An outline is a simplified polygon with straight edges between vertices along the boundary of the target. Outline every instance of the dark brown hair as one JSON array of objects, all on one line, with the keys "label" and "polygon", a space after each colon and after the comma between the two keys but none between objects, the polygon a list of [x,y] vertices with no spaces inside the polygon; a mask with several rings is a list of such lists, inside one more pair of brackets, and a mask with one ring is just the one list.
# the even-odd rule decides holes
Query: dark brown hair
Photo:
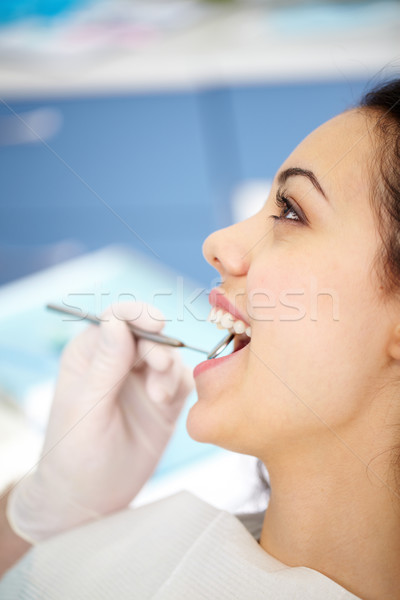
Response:
[{"label": "dark brown hair", "polygon": [[376,142],[376,153],[371,175],[371,205],[377,217],[377,222],[382,244],[376,258],[376,269],[385,293],[400,293],[400,78],[382,84],[365,94],[358,107],[375,118],[371,123],[371,132]]}]

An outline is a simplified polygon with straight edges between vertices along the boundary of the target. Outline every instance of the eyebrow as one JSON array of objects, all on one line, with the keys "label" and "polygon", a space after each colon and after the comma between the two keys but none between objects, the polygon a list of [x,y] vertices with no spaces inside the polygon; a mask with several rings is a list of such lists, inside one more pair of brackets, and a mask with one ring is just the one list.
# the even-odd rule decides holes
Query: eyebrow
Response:
[{"label": "eyebrow", "polygon": [[317,191],[321,193],[326,200],[328,199],[323,189],[314,173],[312,171],[304,169],[297,167],[293,167],[282,171],[278,174],[277,182],[282,186],[290,177],[297,176],[301,176],[305,177],[310,181]]}]

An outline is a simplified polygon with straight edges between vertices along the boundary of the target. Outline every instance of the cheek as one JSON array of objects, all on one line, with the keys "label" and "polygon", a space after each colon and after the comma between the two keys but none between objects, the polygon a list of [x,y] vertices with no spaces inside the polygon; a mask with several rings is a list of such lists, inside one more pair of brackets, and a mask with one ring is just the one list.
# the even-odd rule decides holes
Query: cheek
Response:
[{"label": "cheek", "polygon": [[275,267],[269,263],[268,268],[258,269],[249,274],[247,282],[247,308],[249,316],[257,323],[268,322],[298,322],[307,318],[313,321],[320,315],[332,314],[332,308],[337,314],[338,308],[339,283],[343,284],[341,276],[337,277],[339,273],[339,268],[333,265],[328,269],[322,264],[311,270],[308,263],[292,260],[281,262]]},{"label": "cheek", "polygon": [[258,382],[257,386],[263,399],[266,415],[273,405],[274,416],[298,423],[306,421],[313,426],[321,427],[321,418],[332,426],[337,426],[351,418],[360,407],[359,402],[367,388],[369,376],[374,370],[376,356],[373,351],[369,351],[373,326],[377,317],[373,308],[373,291],[364,270],[332,261],[328,267],[322,264],[311,271],[305,264],[276,269],[251,274],[248,279],[250,299],[252,290],[258,290],[257,303],[253,301],[252,344],[254,353],[248,373],[249,385]]},{"label": "cheek", "polygon": [[247,277],[247,308],[249,316],[257,323],[282,322],[297,323],[303,321],[319,322],[323,325],[339,320],[342,314],[345,319],[350,315],[354,321],[354,311],[365,309],[365,302],[373,302],[375,295],[374,286],[369,275],[370,271],[365,256],[367,252],[362,255],[362,249],[343,244],[338,248],[337,244],[333,245],[331,239],[331,243],[320,244],[302,250],[300,258],[298,252],[279,248],[279,254],[271,253],[268,257],[260,256],[253,263]]}]

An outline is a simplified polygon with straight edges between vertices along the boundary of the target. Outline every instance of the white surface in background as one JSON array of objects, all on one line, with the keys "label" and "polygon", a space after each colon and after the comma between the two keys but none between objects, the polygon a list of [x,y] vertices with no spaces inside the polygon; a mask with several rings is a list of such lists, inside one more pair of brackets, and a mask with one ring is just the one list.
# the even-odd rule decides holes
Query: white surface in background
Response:
[{"label": "white surface in background", "polygon": [[44,381],[44,382],[31,387],[24,398],[24,412],[28,420],[38,432],[43,432],[47,424],[55,389],[55,381]]},{"label": "white surface in background", "polygon": [[34,467],[39,457],[42,444],[42,436],[34,430],[27,420],[15,407],[9,405],[0,399],[0,454],[1,458],[0,481],[0,491],[11,483],[16,481]]},{"label": "white surface in background", "polygon": [[256,214],[264,205],[269,195],[272,184],[272,180],[248,180],[241,184],[234,190],[231,201],[231,212],[234,223],[240,222]]},{"label": "white surface in background", "polygon": [[[288,12],[288,26],[285,31],[285,16],[281,14],[277,21],[272,10],[264,6],[235,4],[208,11],[210,15],[189,26],[161,35],[143,32],[141,43],[129,45],[129,35],[121,31],[118,38],[127,39],[127,47],[110,49],[106,46],[86,54],[82,48],[71,57],[71,46],[85,36],[72,31],[63,43],[68,51],[62,56],[54,50],[35,54],[33,50],[3,52],[0,68],[1,95],[6,96],[81,93],[114,93],[144,89],[173,89],[218,83],[330,79],[344,79],[350,76],[370,78],[400,57],[399,31],[400,23],[400,10],[394,2],[360,4],[360,11],[377,11],[388,18],[362,19],[359,27],[354,16],[350,26],[304,28],[304,19],[295,30]],[[14,33],[20,45],[30,38],[26,30]]]},{"label": "white surface in background", "polygon": [[266,505],[267,497],[260,484],[256,469],[257,458],[221,450],[220,453],[209,458],[192,464],[165,477],[148,482],[132,503],[133,508],[173,494],[182,490],[187,490],[214,506],[232,512],[257,512],[263,510]]}]

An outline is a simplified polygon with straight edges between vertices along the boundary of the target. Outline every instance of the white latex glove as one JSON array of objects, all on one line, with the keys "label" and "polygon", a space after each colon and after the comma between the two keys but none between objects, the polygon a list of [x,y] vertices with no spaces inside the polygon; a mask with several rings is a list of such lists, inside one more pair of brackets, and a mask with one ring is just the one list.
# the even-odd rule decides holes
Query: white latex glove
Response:
[{"label": "white latex glove", "polygon": [[134,325],[149,331],[160,332],[164,324],[163,315],[152,306],[134,302],[113,305],[113,315],[108,310],[100,327],[92,325],[67,346],[62,356],[61,367],[40,462],[36,470],[17,484],[9,496],[7,515],[10,525],[19,536],[33,543],[100,516],[127,507],[154,471],[175,427],[176,421],[186,398],[193,386],[193,378],[190,372],[181,362],[178,352],[169,347],[144,340],[135,340],[123,319],[132,321]]}]

